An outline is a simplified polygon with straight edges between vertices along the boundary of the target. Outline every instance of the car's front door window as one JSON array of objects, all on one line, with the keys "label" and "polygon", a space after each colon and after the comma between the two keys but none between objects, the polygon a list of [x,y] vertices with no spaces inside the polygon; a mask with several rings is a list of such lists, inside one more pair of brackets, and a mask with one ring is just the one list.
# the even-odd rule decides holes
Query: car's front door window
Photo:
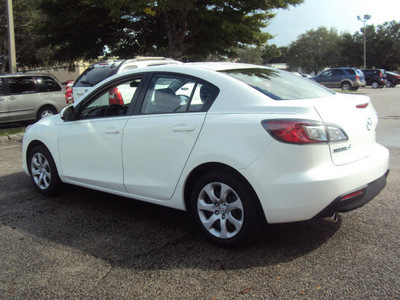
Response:
[{"label": "car's front door window", "polygon": [[141,78],[136,78],[128,80],[109,86],[104,90],[96,97],[87,103],[84,104],[80,111],[78,119],[87,119],[107,117],[123,116],[127,114],[128,109],[131,104],[132,106],[132,100],[135,93],[140,82]]}]

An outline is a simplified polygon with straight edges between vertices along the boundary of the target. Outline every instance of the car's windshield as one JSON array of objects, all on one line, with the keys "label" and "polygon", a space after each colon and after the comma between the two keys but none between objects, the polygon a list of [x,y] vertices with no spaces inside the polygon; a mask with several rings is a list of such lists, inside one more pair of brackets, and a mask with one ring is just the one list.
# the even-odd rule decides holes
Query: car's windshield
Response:
[{"label": "car's windshield", "polygon": [[326,97],[335,94],[334,92],[327,89],[312,81],[296,75],[281,70],[260,68],[256,68],[252,69],[245,69],[225,70],[221,72],[226,74],[243,82],[271,98],[275,100],[287,100],[308,99]]}]

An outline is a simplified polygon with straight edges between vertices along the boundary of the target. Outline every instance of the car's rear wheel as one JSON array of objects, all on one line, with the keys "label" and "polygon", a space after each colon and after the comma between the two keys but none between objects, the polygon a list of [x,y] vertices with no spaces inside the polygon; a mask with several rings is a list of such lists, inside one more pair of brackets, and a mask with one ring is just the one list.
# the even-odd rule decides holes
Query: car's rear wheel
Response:
[{"label": "car's rear wheel", "polygon": [[37,116],[37,120],[43,119],[43,118],[57,114],[57,110],[54,107],[50,106],[44,106],[46,107],[42,107],[38,112]]},{"label": "car's rear wheel", "polygon": [[386,83],[386,87],[393,87],[393,84],[389,79]]},{"label": "car's rear wheel", "polygon": [[373,82],[372,82],[371,86],[374,90],[375,89],[379,88],[379,83],[375,81]]},{"label": "car's rear wheel", "polygon": [[46,147],[40,145],[33,148],[29,155],[28,164],[29,172],[32,180],[37,190],[43,194],[49,196],[56,194],[60,189],[61,185],[61,181],[58,174],[56,166],[52,157],[50,153]]},{"label": "car's rear wheel", "polygon": [[343,82],[341,85],[341,89],[343,90],[347,90],[346,91],[351,89],[351,84],[348,82]]},{"label": "car's rear wheel", "polygon": [[256,210],[256,202],[258,200],[251,189],[237,176],[220,171],[201,176],[194,188],[191,199],[191,207],[194,218],[205,236],[212,241],[220,246],[227,247],[236,247],[241,245],[248,241],[255,235],[257,226],[259,222]]}]

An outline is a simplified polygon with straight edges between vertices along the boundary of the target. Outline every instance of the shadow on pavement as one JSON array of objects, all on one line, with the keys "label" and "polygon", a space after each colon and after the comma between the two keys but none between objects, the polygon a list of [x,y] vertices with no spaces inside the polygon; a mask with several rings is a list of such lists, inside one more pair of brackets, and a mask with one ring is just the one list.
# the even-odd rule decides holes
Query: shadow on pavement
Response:
[{"label": "shadow on pavement", "polygon": [[209,270],[233,270],[252,267],[274,265],[295,259],[316,249],[335,234],[340,227],[340,222],[332,223],[321,220],[267,226],[262,231],[259,239],[246,247],[238,249],[225,249],[217,247],[203,238],[195,227],[188,214],[184,212],[68,185],[59,197],[47,198],[36,192],[28,177],[23,172],[1,177],[0,183],[8,182],[7,193],[0,193],[0,225],[24,232],[50,246],[61,245],[72,248],[106,261],[115,267],[148,270],[183,268],[189,268]]}]

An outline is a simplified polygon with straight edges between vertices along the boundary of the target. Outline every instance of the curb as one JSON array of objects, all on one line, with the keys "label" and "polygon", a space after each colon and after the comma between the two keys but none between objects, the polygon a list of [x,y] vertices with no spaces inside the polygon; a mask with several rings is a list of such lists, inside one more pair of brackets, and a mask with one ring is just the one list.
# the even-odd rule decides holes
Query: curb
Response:
[{"label": "curb", "polygon": [[7,136],[0,136],[0,143],[4,143],[14,141],[18,142],[22,142],[22,139],[24,134],[22,133],[17,133],[19,134],[15,134]]}]

